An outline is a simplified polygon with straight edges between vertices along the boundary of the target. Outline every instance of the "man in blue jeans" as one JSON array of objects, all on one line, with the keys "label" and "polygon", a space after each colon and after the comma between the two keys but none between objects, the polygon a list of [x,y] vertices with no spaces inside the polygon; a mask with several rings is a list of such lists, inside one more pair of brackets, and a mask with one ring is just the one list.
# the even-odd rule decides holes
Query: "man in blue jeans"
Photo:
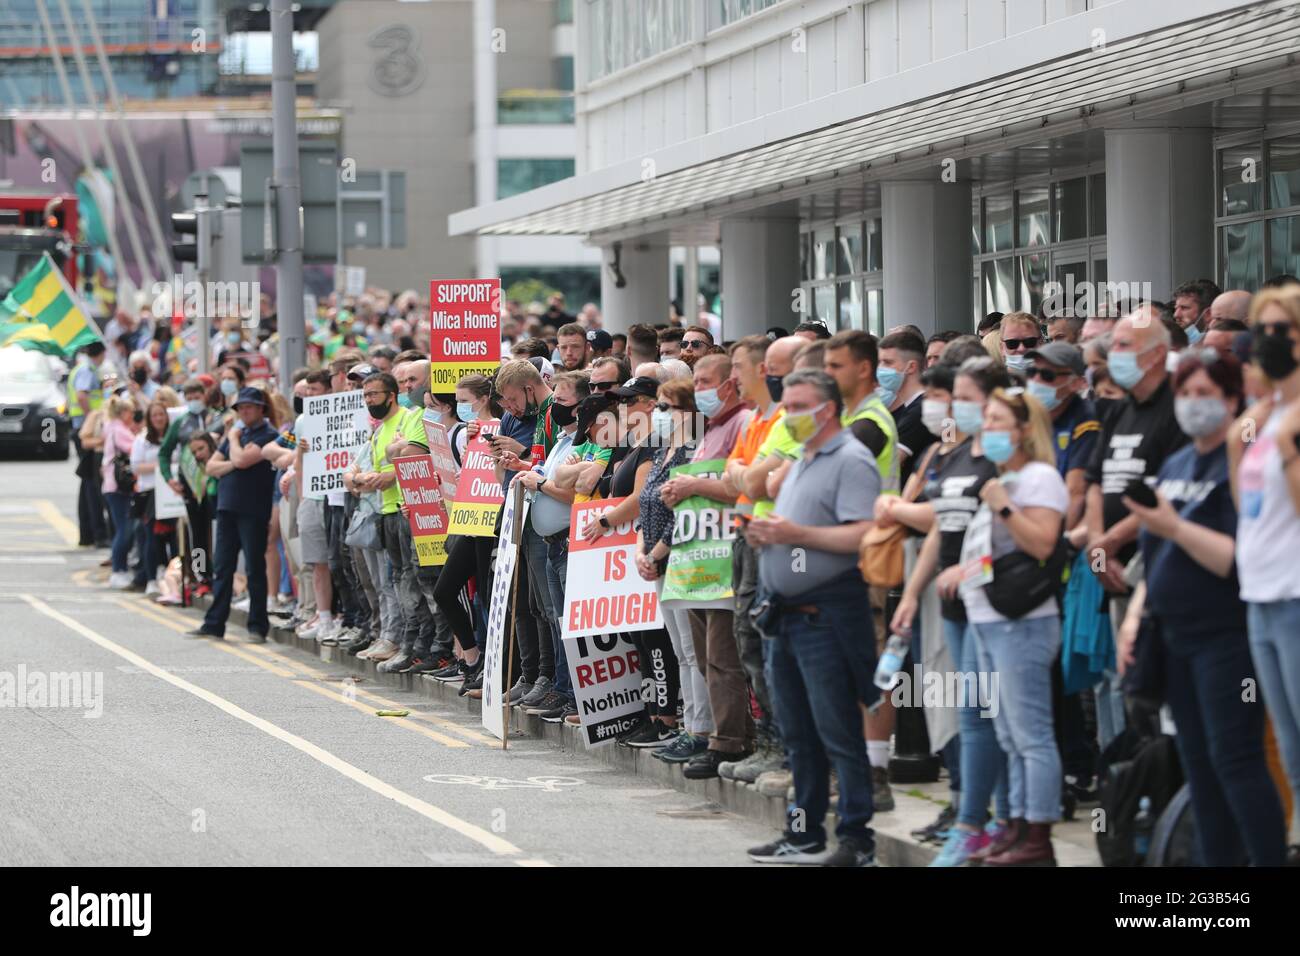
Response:
[{"label": "man in blue jeans", "polygon": [[250,600],[247,621],[248,633],[264,640],[269,630],[265,557],[275,480],[274,466],[262,457],[262,446],[276,440],[278,433],[266,419],[267,399],[260,389],[245,387],[239,391],[234,407],[239,419],[206,465],[207,474],[218,479],[213,589],[213,600],[202,625],[189,633],[194,636],[223,637],[233,594],[234,576],[240,551],[244,554],[248,591]]},{"label": "man in blue jeans", "polygon": [[[785,427],[802,447],[802,458],[782,466],[769,478],[769,489],[777,489],[772,515],[750,521],[748,542],[759,549],[758,625],[772,638],[765,670],[794,780],[796,803],[789,811],[786,832],[778,841],[748,851],[753,861],[851,866],[875,866],[871,769],[863,740],[864,710],[879,696],[872,680],[876,659],[867,589],[857,569],[858,544],[871,525],[881,479],[874,455],[839,424],[843,401],[834,380],[822,371],[802,370],[784,378]],[[828,853],[824,822],[830,799],[829,774],[833,766],[839,779],[837,850]]]}]

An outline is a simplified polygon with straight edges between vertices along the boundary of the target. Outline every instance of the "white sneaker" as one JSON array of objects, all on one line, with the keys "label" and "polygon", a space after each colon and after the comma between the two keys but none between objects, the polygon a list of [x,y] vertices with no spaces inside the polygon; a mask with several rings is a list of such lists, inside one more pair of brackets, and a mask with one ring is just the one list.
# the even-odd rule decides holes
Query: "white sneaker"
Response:
[{"label": "white sneaker", "polygon": [[111,589],[122,589],[127,587],[131,584],[133,579],[130,572],[111,572],[106,586]]},{"label": "white sneaker", "polygon": [[319,627],[313,636],[318,643],[328,640],[332,641],[336,639],[343,629],[341,623],[338,619],[333,619]]},{"label": "white sneaker", "polygon": [[233,610],[244,612],[248,612],[250,608],[251,600],[247,594],[232,602],[231,606]]},{"label": "white sneaker", "polygon": [[157,581],[155,580],[151,580],[146,583],[145,596],[153,596],[159,594],[161,590]]},{"label": "white sneaker", "polygon": [[318,618],[309,625],[297,631],[297,635],[305,639],[312,639],[316,638],[321,630],[334,625],[335,621],[332,619],[328,621]]}]

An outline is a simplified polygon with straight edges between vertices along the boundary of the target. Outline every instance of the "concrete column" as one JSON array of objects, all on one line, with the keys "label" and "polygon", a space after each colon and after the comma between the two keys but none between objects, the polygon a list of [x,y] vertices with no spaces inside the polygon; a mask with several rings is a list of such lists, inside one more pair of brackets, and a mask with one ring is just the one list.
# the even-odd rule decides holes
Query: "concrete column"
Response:
[{"label": "concrete column", "polygon": [[[493,31],[497,26],[495,0],[473,0],[473,70],[475,201],[479,206],[497,201],[497,103],[498,99],[497,56],[491,49]],[[475,237],[476,276],[487,278],[499,276],[496,237],[480,235]]]},{"label": "concrete column", "polygon": [[972,201],[969,182],[943,182],[937,179],[920,181],[886,181],[881,183],[883,261],[884,331],[900,325],[915,324],[927,336],[942,330],[971,331],[972,301],[971,221]]},{"label": "concrete column", "polygon": [[662,233],[624,240],[618,244],[618,265],[625,284],[619,289],[612,267],[615,257],[615,246],[602,247],[601,306],[604,328],[611,333],[626,332],[631,325],[639,323],[654,325],[668,320],[671,291],[668,236]]},{"label": "concrete column", "polygon": [[1105,133],[1107,282],[1150,283],[1149,297],[1166,302],[1177,285],[1190,279],[1215,276],[1214,245],[1214,151],[1210,129],[1107,129]]},{"label": "concrete column", "polygon": [[751,334],[762,334],[775,325],[790,329],[801,320],[792,307],[796,302],[795,294],[800,285],[799,228],[798,207],[793,203],[785,203],[742,216],[723,220],[721,227],[721,280],[723,332],[725,340],[734,341]]}]

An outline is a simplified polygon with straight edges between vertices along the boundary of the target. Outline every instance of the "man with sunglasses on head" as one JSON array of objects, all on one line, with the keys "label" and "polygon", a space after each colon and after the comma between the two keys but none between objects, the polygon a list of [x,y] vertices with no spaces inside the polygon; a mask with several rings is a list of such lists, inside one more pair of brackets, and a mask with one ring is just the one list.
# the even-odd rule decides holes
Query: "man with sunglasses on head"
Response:
[{"label": "man with sunglasses on head", "polygon": [[1100,429],[1099,418],[1094,405],[1082,393],[1086,386],[1084,358],[1080,349],[1064,341],[1054,341],[1027,353],[1029,364],[1025,371],[1028,381],[1028,391],[1045,406],[1051,417],[1057,468],[1067,485],[1069,504],[1065,527],[1072,530],[1083,517],[1087,489],[1086,470],[1094,452]]}]

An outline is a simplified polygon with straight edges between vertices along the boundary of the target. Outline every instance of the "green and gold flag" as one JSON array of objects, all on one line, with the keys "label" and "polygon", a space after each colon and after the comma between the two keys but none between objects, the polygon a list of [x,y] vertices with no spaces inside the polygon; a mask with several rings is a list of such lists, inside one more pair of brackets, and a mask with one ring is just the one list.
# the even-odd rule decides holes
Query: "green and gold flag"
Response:
[{"label": "green and gold flag", "polygon": [[12,345],[70,359],[78,349],[102,338],[96,327],[86,315],[79,299],[49,255],[45,254],[39,263],[18,282],[0,305],[0,347]]}]

